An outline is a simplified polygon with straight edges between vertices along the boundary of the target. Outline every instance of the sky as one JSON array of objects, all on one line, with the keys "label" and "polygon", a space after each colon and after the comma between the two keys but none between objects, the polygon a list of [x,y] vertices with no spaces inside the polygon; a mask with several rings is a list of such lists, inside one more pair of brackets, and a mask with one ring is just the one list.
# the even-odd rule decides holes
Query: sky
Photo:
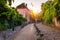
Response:
[{"label": "sky", "polygon": [[19,5],[24,2],[25,3],[27,3],[27,7],[31,10],[35,11],[36,13],[41,11],[41,4],[47,1],[48,0],[15,0],[15,1],[12,5],[12,7],[15,7]]}]

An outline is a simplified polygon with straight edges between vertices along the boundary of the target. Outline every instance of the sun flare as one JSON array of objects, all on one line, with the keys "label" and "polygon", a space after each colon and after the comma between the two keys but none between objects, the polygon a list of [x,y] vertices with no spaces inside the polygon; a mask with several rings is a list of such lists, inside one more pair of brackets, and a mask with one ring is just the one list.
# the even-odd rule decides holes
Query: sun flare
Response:
[{"label": "sun flare", "polygon": [[37,13],[37,10],[34,6],[32,9],[34,13]]}]

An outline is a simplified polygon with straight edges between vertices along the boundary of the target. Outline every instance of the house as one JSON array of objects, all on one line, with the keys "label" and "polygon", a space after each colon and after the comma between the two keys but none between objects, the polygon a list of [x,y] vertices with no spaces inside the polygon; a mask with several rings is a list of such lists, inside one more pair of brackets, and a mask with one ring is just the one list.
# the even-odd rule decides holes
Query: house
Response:
[{"label": "house", "polygon": [[27,22],[30,22],[30,18],[29,14],[30,14],[28,7],[27,9],[27,4],[23,3],[19,5],[16,7],[16,8],[19,13],[23,15],[23,18],[24,16],[27,20]]}]

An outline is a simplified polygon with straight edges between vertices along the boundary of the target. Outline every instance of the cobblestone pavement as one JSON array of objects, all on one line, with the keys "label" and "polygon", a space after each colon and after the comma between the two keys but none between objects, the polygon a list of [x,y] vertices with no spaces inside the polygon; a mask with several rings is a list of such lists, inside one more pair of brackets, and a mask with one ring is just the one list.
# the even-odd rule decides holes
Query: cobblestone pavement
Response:
[{"label": "cobblestone pavement", "polygon": [[30,24],[26,26],[13,37],[9,40],[36,40],[36,33],[35,32],[36,30],[33,24]]},{"label": "cobblestone pavement", "polygon": [[[13,34],[15,35],[8,39],[9,40],[36,40],[37,39],[36,35],[37,37],[36,32],[36,30],[34,26],[34,24],[29,24],[23,28],[15,34]],[[55,29],[42,24],[43,23],[37,23],[36,25],[39,30],[40,30],[40,34],[44,34],[42,38],[45,40],[60,40],[60,30]],[[2,40],[4,39],[0,37],[0,40]],[[17,27],[17,29],[18,29],[18,28]],[[1,35],[0,34],[0,36],[1,36]]]},{"label": "cobblestone pavement", "polygon": [[36,24],[37,28],[38,27],[42,34],[43,34],[45,35],[41,38],[44,38],[44,40],[60,40],[60,30],[55,29],[44,25],[41,23]]},{"label": "cobblestone pavement", "polygon": [[22,27],[19,26],[15,27],[15,29],[13,32],[12,29],[8,29],[4,31],[0,31],[0,40],[7,40],[16,33],[22,29],[20,28]]}]

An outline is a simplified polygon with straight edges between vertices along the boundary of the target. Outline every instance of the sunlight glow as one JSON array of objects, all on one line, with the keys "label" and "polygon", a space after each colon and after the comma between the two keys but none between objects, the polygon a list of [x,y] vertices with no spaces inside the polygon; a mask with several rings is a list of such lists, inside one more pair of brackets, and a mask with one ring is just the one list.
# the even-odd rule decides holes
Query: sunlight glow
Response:
[{"label": "sunlight glow", "polygon": [[33,7],[33,9],[32,9],[34,13],[37,13],[37,9]]}]

